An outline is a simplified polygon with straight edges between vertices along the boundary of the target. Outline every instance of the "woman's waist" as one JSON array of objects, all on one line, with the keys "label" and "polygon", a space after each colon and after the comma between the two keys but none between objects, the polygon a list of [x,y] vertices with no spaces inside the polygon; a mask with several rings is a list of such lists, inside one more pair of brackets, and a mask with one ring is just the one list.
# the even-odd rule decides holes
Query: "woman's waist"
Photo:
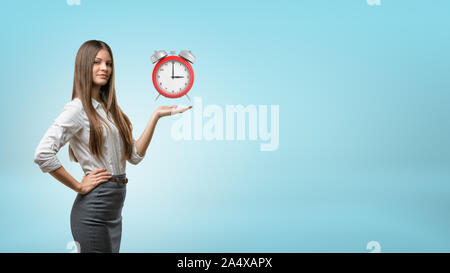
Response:
[{"label": "woman's waist", "polygon": [[128,177],[127,179],[126,174],[119,174],[117,175],[112,175],[110,179],[109,177],[109,180],[103,183],[102,183],[98,185],[104,187],[109,188],[124,188],[128,182]]},{"label": "woman's waist", "polygon": [[[107,169],[107,170],[103,172],[110,174],[111,174],[111,177],[105,182],[103,183],[112,183],[127,184],[128,182],[128,178],[126,177],[126,173],[115,174]],[[86,173],[85,171],[85,176],[86,176],[92,173],[92,171],[87,171]],[[100,174],[102,173],[97,173]]]},{"label": "woman's waist", "polygon": [[113,174],[112,173],[111,178],[120,179],[124,179],[126,178],[126,174],[124,173],[122,174]]},{"label": "woman's waist", "polygon": [[114,182],[123,184],[127,184],[128,180],[128,177],[127,179],[126,174],[120,174],[118,175],[112,175],[110,179],[106,182]]}]

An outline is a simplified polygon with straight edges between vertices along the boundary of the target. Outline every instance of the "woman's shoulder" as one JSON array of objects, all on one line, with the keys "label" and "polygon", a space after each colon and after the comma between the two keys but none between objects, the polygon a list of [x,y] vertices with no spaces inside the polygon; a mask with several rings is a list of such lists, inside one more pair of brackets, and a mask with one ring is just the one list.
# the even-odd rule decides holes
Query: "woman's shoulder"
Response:
[{"label": "woman's shoulder", "polygon": [[78,107],[82,107],[82,103],[80,99],[78,98],[74,98],[74,99],[67,103],[66,105],[74,106],[80,108]]},{"label": "woman's shoulder", "polygon": [[74,98],[74,99],[67,103],[64,108],[70,108],[76,111],[80,112],[84,111],[83,105],[80,99],[78,98]]},{"label": "woman's shoulder", "polygon": [[83,115],[84,113],[84,109],[81,101],[79,98],[75,98],[64,105],[63,113],[65,113],[65,115],[69,116],[72,118],[79,117]]},{"label": "woman's shoulder", "polygon": [[84,110],[83,109],[82,105],[81,100],[80,100],[76,98],[66,103],[61,113],[60,114],[54,121],[59,124],[70,124],[71,120],[79,124],[83,124],[81,122]]}]

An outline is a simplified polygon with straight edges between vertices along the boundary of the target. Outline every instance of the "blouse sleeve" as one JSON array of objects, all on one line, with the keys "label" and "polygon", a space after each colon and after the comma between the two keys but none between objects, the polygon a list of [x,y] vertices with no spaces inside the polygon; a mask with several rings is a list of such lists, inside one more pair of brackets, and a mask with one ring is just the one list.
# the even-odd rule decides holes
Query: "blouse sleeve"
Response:
[{"label": "blouse sleeve", "polygon": [[129,163],[136,165],[141,162],[145,155],[141,156],[137,153],[136,144],[136,142],[134,138],[133,140],[133,144],[131,157],[128,160]]},{"label": "blouse sleeve", "polygon": [[66,104],[62,112],[54,121],[41,140],[35,151],[34,162],[39,165],[39,166],[43,173],[53,171],[62,166],[56,155],[60,148],[64,146],[71,138],[75,134],[82,128],[80,117],[81,107],[74,100]]}]

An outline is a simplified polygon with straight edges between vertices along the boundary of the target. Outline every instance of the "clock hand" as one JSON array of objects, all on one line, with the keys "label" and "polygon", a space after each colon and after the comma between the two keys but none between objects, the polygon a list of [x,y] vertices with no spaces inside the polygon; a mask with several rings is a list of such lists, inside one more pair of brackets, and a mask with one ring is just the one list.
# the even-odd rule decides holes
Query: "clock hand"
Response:
[{"label": "clock hand", "polygon": [[174,63],[172,60],[172,80],[174,77]]},{"label": "clock hand", "polygon": [[184,76],[174,76],[171,78],[184,78]]}]

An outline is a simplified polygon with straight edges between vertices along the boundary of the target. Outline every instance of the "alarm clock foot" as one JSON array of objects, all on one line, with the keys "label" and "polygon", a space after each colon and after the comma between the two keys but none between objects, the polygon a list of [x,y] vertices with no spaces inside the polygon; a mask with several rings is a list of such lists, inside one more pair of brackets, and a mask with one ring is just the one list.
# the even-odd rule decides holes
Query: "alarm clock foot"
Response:
[{"label": "alarm clock foot", "polygon": [[190,97],[186,94],[187,95],[185,95],[188,99],[190,103],[191,101]]},{"label": "alarm clock foot", "polygon": [[155,99],[155,101],[159,98],[160,94],[158,94],[158,95]]}]

